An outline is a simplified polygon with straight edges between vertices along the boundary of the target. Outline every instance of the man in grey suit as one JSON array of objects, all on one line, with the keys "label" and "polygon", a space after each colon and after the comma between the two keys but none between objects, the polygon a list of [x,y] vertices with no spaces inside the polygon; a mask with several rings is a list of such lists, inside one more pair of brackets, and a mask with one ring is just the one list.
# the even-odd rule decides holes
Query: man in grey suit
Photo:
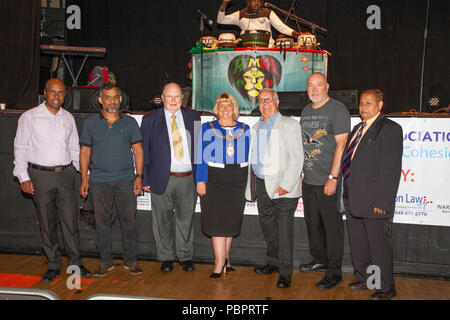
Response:
[{"label": "man in grey suit", "polygon": [[173,269],[173,262],[177,259],[185,272],[194,271],[195,267],[192,261],[194,236],[193,229],[193,218],[197,196],[194,180],[195,175],[194,154],[198,133],[201,127],[200,115],[197,111],[182,107],[182,91],[179,85],[175,83],[169,83],[163,88],[162,99],[165,107],[146,114],[142,119],[141,130],[143,139],[144,159],[143,182],[144,190],[151,193],[151,199],[153,226],[158,260],[162,262],[161,271],[170,273]]},{"label": "man in grey suit", "polygon": [[262,267],[257,267],[254,271],[260,274],[280,273],[277,285],[280,289],[290,287],[293,264],[293,233],[294,215],[298,205],[298,201],[301,194],[301,175],[303,164],[303,152],[300,123],[288,117],[282,116],[278,111],[279,100],[276,92],[271,89],[264,89],[259,94],[258,101],[261,118],[251,131],[251,141],[249,158],[251,162],[246,190],[246,199],[253,202],[256,196],[258,209],[262,230],[267,243],[267,264]]}]

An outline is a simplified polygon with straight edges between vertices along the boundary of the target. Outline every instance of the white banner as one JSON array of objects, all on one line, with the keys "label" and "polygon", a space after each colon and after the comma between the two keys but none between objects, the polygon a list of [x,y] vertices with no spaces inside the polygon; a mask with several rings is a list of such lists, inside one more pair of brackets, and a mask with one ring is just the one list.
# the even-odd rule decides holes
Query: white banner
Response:
[{"label": "white banner", "polygon": [[402,174],[399,188],[396,199],[396,208],[394,222],[430,225],[450,226],[450,191],[448,179],[450,178],[450,119],[440,118],[391,118],[403,127],[404,140]]},{"label": "white banner", "polygon": [[[398,223],[450,226],[450,188],[447,179],[450,179],[450,120],[443,118],[389,118],[403,126],[404,143],[401,180],[396,200],[396,209],[393,222]],[[151,201],[148,193],[142,197],[138,197],[138,210],[151,210]],[[253,215],[258,215],[256,203],[247,202],[244,214]],[[258,117],[243,116],[238,120],[252,126],[258,121]],[[303,201],[301,197],[294,217],[303,217]],[[359,117],[352,117],[351,122],[352,127],[360,122]],[[140,124],[143,115],[132,115]],[[214,117],[202,117],[202,122],[211,121]],[[198,199],[196,208],[196,212],[200,212],[200,203]],[[299,120],[298,116],[293,119]]]}]

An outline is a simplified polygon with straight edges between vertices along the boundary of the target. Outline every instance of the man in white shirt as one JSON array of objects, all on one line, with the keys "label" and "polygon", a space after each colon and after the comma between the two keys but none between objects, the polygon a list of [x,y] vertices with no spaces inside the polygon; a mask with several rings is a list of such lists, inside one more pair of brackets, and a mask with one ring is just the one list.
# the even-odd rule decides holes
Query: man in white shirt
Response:
[{"label": "man in white shirt", "polygon": [[14,144],[14,169],[13,174],[19,179],[21,191],[32,195],[37,209],[43,249],[47,258],[48,271],[44,275],[42,280],[46,282],[54,280],[60,272],[63,260],[59,248],[58,233],[57,229],[59,223],[69,264],[80,266],[81,276],[90,276],[91,274],[83,265],[80,257],[79,242],[79,234],[77,220],[77,205],[75,183],[75,169],[79,171],[79,139],[74,117],[60,106],[64,103],[65,93],[65,86],[59,79],[49,79],[46,84],[44,92],[45,100],[42,104],[23,113],[19,119]]},{"label": "man in white shirt", "polygon": [[[300,33],[285,25],[280,19],[272,10],[263,7],[263,0],[246,0],[247,7],[242,10],[233,13],[229,15],[225,15],[225,11],[228,4],[231,0],[223,0],[218,13],[217,22],[221,24],[231,24],[239,26],[243,31],[248,30],[264,30],[270,32],[272,35],[271,26],[278,30],[280,33],[297,38]],[[271,36],[269,47],[273,47],[274,41]]]}]

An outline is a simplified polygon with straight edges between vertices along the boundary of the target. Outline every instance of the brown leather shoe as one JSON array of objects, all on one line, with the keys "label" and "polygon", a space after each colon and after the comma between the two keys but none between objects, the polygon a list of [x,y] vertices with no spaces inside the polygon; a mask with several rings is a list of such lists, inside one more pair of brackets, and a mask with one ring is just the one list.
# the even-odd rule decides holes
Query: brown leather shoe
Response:
[{"label": "brown leather shoe", "polygon": [[369,298],[371,300],[389,300],[395,297],[397,294],[394,288],[393,290],[386,292],[376,292],[372,294]]},{"label": "brown leather shoe", "polygon": [[356,282],[350,282],[348,286],[350,290],[357,291],[369,290],[368,289],[367,284],[364,282],[354,281]]}]

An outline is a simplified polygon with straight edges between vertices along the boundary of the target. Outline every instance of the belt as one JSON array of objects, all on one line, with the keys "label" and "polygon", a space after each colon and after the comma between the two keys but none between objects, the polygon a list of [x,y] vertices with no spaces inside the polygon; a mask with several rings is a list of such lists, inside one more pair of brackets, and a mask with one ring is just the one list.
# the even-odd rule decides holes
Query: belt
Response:
[{"label": "belt", "polygon": [[29,167],[39,170],[45,171],[60,172],[64,170],[68,167],[72,165],[71,164],[59,166],[42,166],[31,163],[28,163]]},{"label": "belt", "polygon": [[[226,164],[219,163],[207,162],[208,166],[218,168],[222,168],[222,169],[226,167]],[[240,167],[241,168],[248,167],[248,162],[244,162],[244,163],[227,164],[227,165],[239,165]]]},{"label": "belt", "polygon": [[191,170],[190,172],[170,172],[170,176],[180,177],[184,177],[192,175],[192,174]]}]

